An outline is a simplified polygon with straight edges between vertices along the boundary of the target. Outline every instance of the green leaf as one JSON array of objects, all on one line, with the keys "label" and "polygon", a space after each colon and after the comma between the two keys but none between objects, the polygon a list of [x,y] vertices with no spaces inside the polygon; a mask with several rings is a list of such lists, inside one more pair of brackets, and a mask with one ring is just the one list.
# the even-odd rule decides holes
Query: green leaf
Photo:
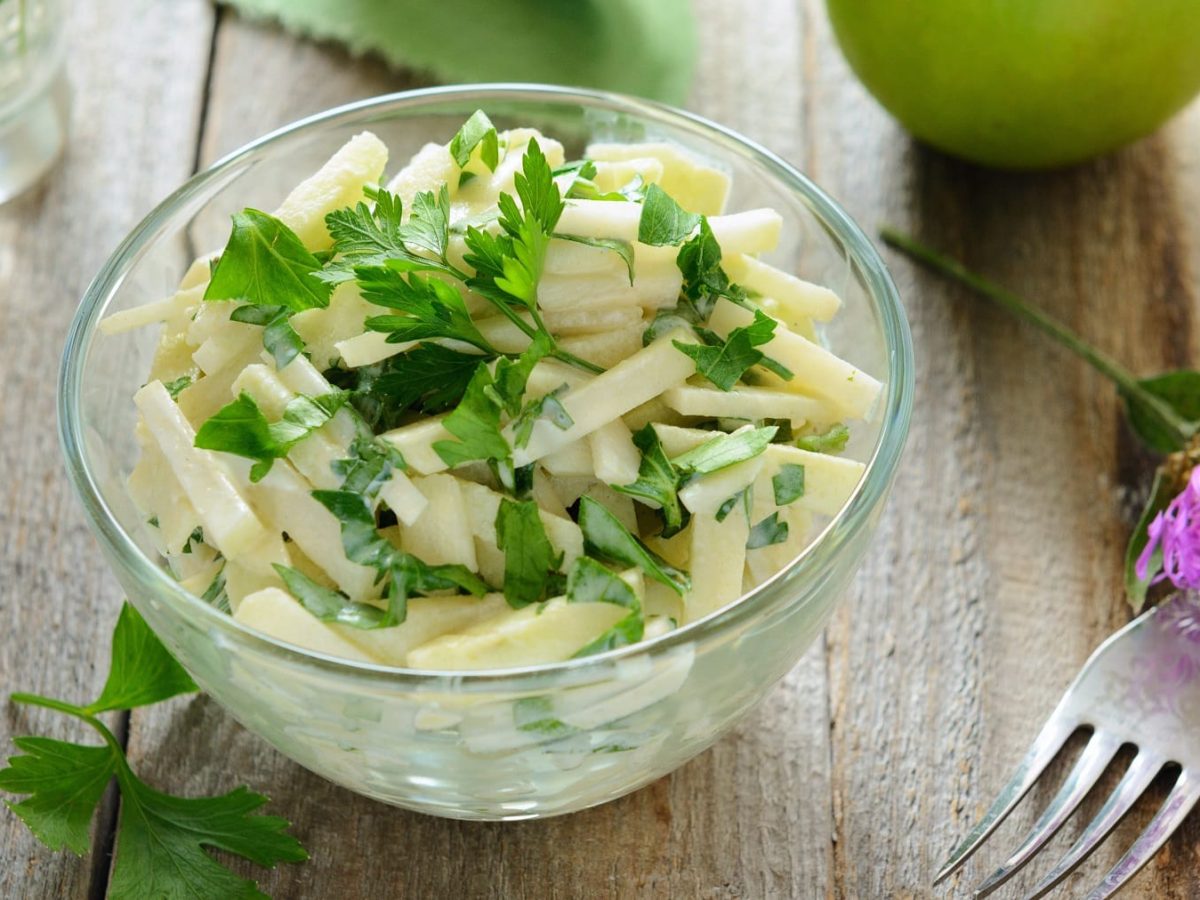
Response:
[{"label": "green leaf", "polygon": [[789,536],[789,527],[787,521],[780,521],[778,512],[775,512],[759,522],[752,527],[746,545],[747,550],[755,549],[784,542]]},{"label": "green leaf", "polygon": [[681,472],[688,475],[704,475],[755,457],[764,452],[771,442],[776,432],[776,426],[767,426],[759,428],[746,429],[730,434],[721,434],[674,458],[671,462]]},{"label": "green leaf", "polygon": [[725,340],[706,330],[696,330],[706,344],[693,344],[674,341],[674,347],[695,361],[696,371],[722,390],[729,391],[750,367],[763,363],[766,358],[763,353],[755,348],[771,341],[777,322],[756,309],[752,324],[734,328]]},{"label": "green leaf", "polygon": [[189,375],[183,375],[183,376],[165,383],[164,386],[172,400],[177,400],[182,391],[191,386],[194,380],[193,376]]},{"label": "green leaf", "polygon": [[635,498],[661,511],[664,524],[663,537],[669,537],[679,532],[686,523],[686,512],[678,500],[678,491],[682,476],[667,457],[656,432],[651,424],[647,424],[633,435],[633,440],[642,455],[637,480],[627,485],[612,485],[614,490]]},{"label": "green leaf", "polygon": [[419,192],[414,196],[411,208],[409,221],[403,228],[404,241],[432,252],[442,261],[446,263],[446,250],[449,238],[450,201],[447,186],[442,184],[436,196],[432,191]]},{"label": "green leaf", "polygon": [[458,290],[443,281],[410,273],[405,275],[388,266],[356,267],[355,272],[362,297],[370,303],[399,311],[402,315],[369,317],[365,323],[366,329],[389,334],[388,341],[402,342],[434,338],[448,338],[466,342],[493,356],[497,353],[477,329]]},{"label": "green leaf", "polygon": [[487,460],[496,465],[503,481],[509,489],[513,488],[511,469],[511,448],[502,432],[501,419],[503,414],[518,416],[522,409],[522,402],[530,373],[536,364],[549,353],[551,345],[548,337],[539,333],[517,360],[502,358],[496,361],[494,373],[483,363],[478,366],[459,405],[443,422],[444,427],[459,440],[434,442],[433,448],[450,468],[472,460]]},{"label": "green leaf", "polygon": [[335,475],[342,479],[341,490],[358,494],[372,504],[376,501],[383,486],[392,479],[394,472],[406,470],[406,464],[400,451],[384,441],[361,437],[354,440],[349,448],[351,457],[335,460],[331,466]]},{"label": "green leaf", "polygon": [[[1200,428],[1200,371],[1178,370],[1139,380],[1137,384],[1142,390],[1163,403],[1187,424],[1193,434]],[[1157,452],[1170,453],[1184,449],[1187,440],[1177,429],[1166,424],[1150,405],[1136,394],[1119,389],[1127,408],[1130,426],[1146,445]]]},{"label": "green leaf", "polygon": [[565,234],[556,232],[553,236],[555,239],[567,241],[610,251],[616,254],[622,261],[626,267],[630,285],[634,284],[635,272],[635,263],[634,248],[631,242],[620,239],[596,238]]},{"label": "green leaf", "polygon": [[279,421],[270,424],[249,393],[242,392],[237,399],[221,409],[204,423],[198,431],[194,443],[197,448],[226,452],[256,461],[250,472],[251,480],[257,482],[269,472],[275,459],[285,458],[292,448],[326,423],[346,402],[348,395],[342,390],[315,398],[299,395],[288,402]]},{"label": "green leaf", "polygon": [[321,269],[321,263],[305,248],[295,233],[277,219],[258,210],[248,208],[233,216],[232,234],[216,265],[204,296],[205,300],[236,300],[263,306],[283,306],[295,311],[328,306],[332,286],[311,276]]},{"label": "green leaf", "polygon": [[203,601],[228,614],[232,612],[230,603],[226,588],[226,580],[223,562],[212,581],[200,597]]},{"label": "green leaf", "polygon": [[323,505],[339,520],[344,554],[350,561],[377,569],[380,578],[386,580],[384,595],[387,606],[377,628],[391,627],[405,622],[409,596],[445,590],[457,590],[481,596],[489,589],[484,582],[462,565],[430,565],[396,547],[377,531],[374,512],[365,497],[349,491],[312,491],[312,496]]},{"label": "green leaf", "polygon": [[1135,565],[1149,542],[1148,526],[1158,514],[1166,509],[1174,498],[1171,480],[1161,468],[1156,473],[1147,502],[1132,532],[1124,559],[1124,580],[1128,600],[1135,613],[1140,612],[1145,605],[1147,594],[1155,577],[1162,568],[1161,547],[1157,551],[1145,579],[1139,578]]},{"label": "green leaf", "polygon": [[247,304],[236,308],[231,314],[230,320],[248,324],[263,326],[263,344],[265,349],[272,354],[277,369],[282,369],[303,351],[305,344],[290,324],[290,318],[294,311],[284,306],[259,306]]},{"label": "green leaf", "polygon": [[850,435],[848,427],[842,423],[836,423],[823,433],[803,436],[796,440],[796,447],[806,451],[830,454],[840,452],[844,450]]},{"label": "green leaf", "polygon": [[749,518],[752,501],[751,487],[749,486],[739,491],[722,503],[715,513],[715,517],[718,522],[723,522],[728,516],[740,503],[748,520]]},{"label": "green leaf", "polygon": [[373,605],[352,601],[344,594],[317,583],[296,569],[273,564],[275,570],[284,582],[289,593],[296,598],[307,611],[320,621],[366,630],[377,629],[384,622],[385,611]]},{"label": "green leaf", "polygon": [[578,733],[579,729],[563,722],[554,715],[553,701],[550,697],[542,695],[522,698],[513,703],[513,722],[518,731],[533,733],[552,739],[558,739]]},{"label": "green leaf", "polygon": [[657,184],[651,184],[645,191],[639,223],[638,242],[652,246],[677,245],[685,241],[702,221],[703,216],[686,211]]},{"label": "green leaf", "polygon": [[608,651],[639,642],[644,636],[644,621],[641,611],[637,610],[627,615],[598,637],[573,654],[572,658],[580,658]]},{"label": "green leaf", "polygon": [[[325,218],[339,258],[327,265],[317,277],[333,285],[353,279],[355,267],[389,267],[399,272],[435,271],[458,275],[446,262],[444,252],[439,252],[439,260],[434,260],[418,255],[406,246],[406,241],[413,240],[414,231],[421,239],[445,233],[442,226],[428,218],[404,224],[402,200],[385,190],[380,190],[373,208],[360,201],[356,206],[331,212]],[[444,247],[447,238],[443,237],[438,242]],[[440,200],[435,198],[434,205],[439,206]]]},{"label": "green leaf", "polygon": [[514,447],[523,448],[527,446],[536,422],[542,419],[548,420],[561,430],[565,430],[573,426],[574,422],[559,398],[569,390],[569,385],[563,384],[539,398],[524,405],[513,421]]},{"label": "green leaf", "polygon": [[562,563],[563,553],[555,551],[547,536],[537,503],[530,501],[515,502],[504,498],[500,504],[495,523],[498,547],[505,553],[505,578],[503,588],[505,598],[511,607],[518,608],[546,599],[552,574],[557,572]]},{"label": "green leaf", "polygon": [[772,478],[773,491],[775,504],[780,507],[791,504],[804,495],[805,489],[805,469],[803,465],[788,463],[780,465],[779,471]]},{"label": "green leaf", "polygon": [[611,570],[595,560],[587,557],[580,557],[574,563],[567,577],[566,595],[569,602],[589,603],[605,602],[640,611],[640,602],[632,587]]},{"label": "green leaf", "polygon": [[476,110],[468,119],[450,141],[449,151],[458,166],[462,168],[468,164],[471,156],[476,147],[480,147],[480,159],[489,170],[494,171],[498,164],[498,137],[497,130],[483,110]]},{"label": "green leaf", "polygon": [[39,737],[15,737],[12,742],[27,755],[10,757],[7,768],[0,770],[0,790],[30,796],[19,802],[7,802],[7,806],[23,820],[38,840],[54,851],[66,848],[78,855],[86,853],[90,846],[89,831],[91,820],[109,782],[116,771],[116,758],[108,746],[85,746]]},{"label": "green leaf", "polygon": [[422,343],[405,353],[392,357],[385,362],[380,374],[372,380],[366,390],[370,395],[387,403],[396,412],[416,405],[425,413],[437,413],[460,402],[475,371],[486,358],[472,353],[465,353],[430,343]]},{"label": "green leaf", "polygon": [[309,857],[301,845],[285,831],[290,823],[279,817],[252,814],[268,800],[242,786],[222,796],[199,798],[173,797],[150,788],[123,765],[117,771],[122,800],[115,862],[108,895],[113,900],[149,900],[153,898],[192,898],[196,897],[263,898],[254,881],[235,874],[207,854],[206,847],[232,853],[268,868],[280,862],[302,862]]},{"label": "green leaf", "polygon": [[672,566],[648,548],[625,528],[616,517],[597,501],[585,495],[579,500],[578,523],[584,535],[585,547],[591,555],[627,565],[640,567],[650,577],[669,587],[682,596],[690,587],[690,579],[686,573]]},{"label": "green leaf", "polygon": [[699,232],[681,246],[675,262],[683,277],[682,294],[691,300],[702,310],[706,321],[716,299],[723,296],[735,302],[742,303],[745,299],[745,291],[731,283],[721,266],[722,252],[719,243],[713,234],[706,218],[701,217]]},{"label": "green leaf", "polygon": [[177,663],[133,606],[126,602],[122,607],[113,635],[109,676],[100,697],[85,709],[92,714],[113,710],[125,710],[156,703],[177,695],[197,691],[198,687],[184,669]]}]

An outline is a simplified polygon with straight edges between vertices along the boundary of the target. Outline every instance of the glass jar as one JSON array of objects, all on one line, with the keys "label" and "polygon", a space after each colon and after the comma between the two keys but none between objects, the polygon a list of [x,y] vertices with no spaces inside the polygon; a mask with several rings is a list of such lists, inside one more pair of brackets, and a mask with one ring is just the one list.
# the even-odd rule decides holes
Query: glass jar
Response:
[{"label": "glass jar", "polygon": [[0,0],[0,203],[11,199],[32,185],[49,170],[65,144],[69,101],[69,92],[64,72],[65,42],[63,17],[66,5],[60,0]]}]

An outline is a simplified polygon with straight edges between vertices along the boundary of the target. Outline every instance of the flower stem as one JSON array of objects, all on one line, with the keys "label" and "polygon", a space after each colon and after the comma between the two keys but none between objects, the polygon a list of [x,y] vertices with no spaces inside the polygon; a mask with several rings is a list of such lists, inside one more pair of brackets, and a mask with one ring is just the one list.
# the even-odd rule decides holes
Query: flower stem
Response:
[{"label": "flower stem", "polygon": [[886,244],[930,269],[967,286],[1026,322],[1033,325],[1070,350],[1112,381],[1127,399],[1135,400],[1169,430],[1175,433],[1180,444],[1186,443],[1195,432],[1195,428],[1159,397],[1146,390],[1131,372],[1114,359],[1088,343],[1072,330],[1019,295],[971,271],[958,261],[890,227],[883,227],[879,235]]}]

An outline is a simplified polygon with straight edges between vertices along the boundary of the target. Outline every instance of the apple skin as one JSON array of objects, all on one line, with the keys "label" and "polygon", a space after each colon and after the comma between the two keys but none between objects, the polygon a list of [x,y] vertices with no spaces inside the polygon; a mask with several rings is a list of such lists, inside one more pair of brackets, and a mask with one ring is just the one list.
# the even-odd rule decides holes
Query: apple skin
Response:
[{"label": "apple skin", "polygon": [[949,153],[986,165],[1023,169],[1063,166],[1102,154],[1152,132],[1200,91],[1200,0],[827,0],[829,15],[845,57],[867,88],[914,136]]}]

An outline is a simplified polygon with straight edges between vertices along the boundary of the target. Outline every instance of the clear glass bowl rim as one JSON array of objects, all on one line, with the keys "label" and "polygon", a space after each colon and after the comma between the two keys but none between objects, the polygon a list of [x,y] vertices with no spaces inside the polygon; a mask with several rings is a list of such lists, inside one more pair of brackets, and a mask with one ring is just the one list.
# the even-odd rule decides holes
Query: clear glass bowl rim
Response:
[{"label": "clear glass bowl rim", "polygon": [[[914,394],[914,359],[910,332],[898,292],[876,248],[840,205],[797,169],[758,143],[702,116],[650,101],[610,92],[538,84],[498,83],[430,87],[367,98],[299,119],[237,149],[190,178],[152,210],[117,247],[86,290],[68,331],[58,381],[58,431],[70,481],[81,501],[91,530],[142,584],[152,585],[175,613],[220,630],[233,645],[339,675],[425,689],[504,686],[509,688],[557,674],[578,673],[640,655],[656,656],[686,643],[717,639],[729,629],[771,611],[778,600],[797,604],[806,598],[802,589],[791,599],[784,592],[805,576],[815,576],[836,563],[836,549],[867,523],[873,510],[885,499],[907,436]],[[119,523],[100,491],[87,455],[80,404],[82,379],[98,322],[126,275],[179,209],[197,199],[229,169],[267,154],[272,146],[297,133],[368,113],[388,113],[457,101],[477,101],[480,108],[495,100],[604,108],[649,123],[660,123],[718,145],[771,174],[784,189],[795,193],[814,216],[844,244],[848,258],[865,283],[882,326],[888,363],[884,398],[876,413],[882,418],[880,434],[863,478],[849,501],[791,565],[731,605],[659,637],[600,654],[558,663],[490,670],[423,670],[351,661],[291,645],[244,626],[187,591],[145,553]]]}]

